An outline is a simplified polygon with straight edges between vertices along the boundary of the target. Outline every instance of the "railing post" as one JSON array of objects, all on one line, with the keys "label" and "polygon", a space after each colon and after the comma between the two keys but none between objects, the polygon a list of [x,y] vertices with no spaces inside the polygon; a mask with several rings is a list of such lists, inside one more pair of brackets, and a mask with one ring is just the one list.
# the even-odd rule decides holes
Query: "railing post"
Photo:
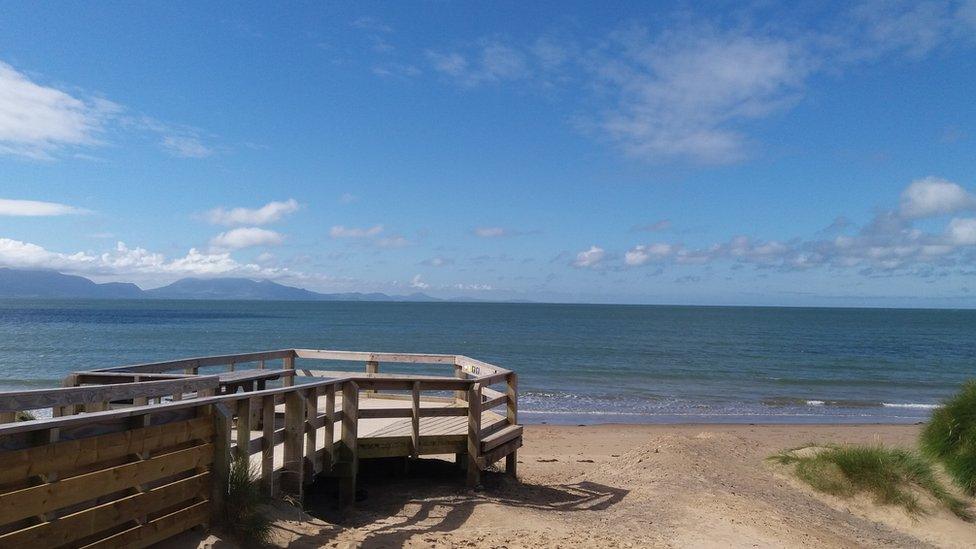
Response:
[{"label": "railing post", "polygon": [[318,387],[313,387],[308,392],[306,402],[306,413],[305,430],[306,434],[305,457],[309,471],[308,477],[312,477],[322,470],[321,464],[317,450],[317,430],[318,406]]},{"label": "railing post", "polygon": [[[366,362],[365,372],[369,378],[371,374],[377,374],[379,371],[379,362],[371,360]],[[362,391],[367,395],[376,393],[377,391],[370,389],[366,389]]]},{"label": "railing post", "polygon": [[237,401],[237,449],[236,456],[239,458],[249,458],[249,453],[251,426],[251,399],[247,398],[243,398]]},{"label": "railing post", "polygon": [[[456,364],[455,363],[454,368],[455,377],[459,379],[467,379],[467,376],[463,369],[460,365]],[[455,392],[455,399],[461,401],[465,401],[467,398],[467,390],[459,390]]]},{"label": "railing post", "polygon": [[283,472],[281,480],[281,489],[302,500],[304,481],[304,454],[303,449],[305,420],[306,416],[304,400],[300,391],[294,390],[285,395],[285,431],[283,465]]},{"label": "railing post", "polygon": [[[507,415],[507,424],[516,426],[518,422],[517,411],[518,391],[517,386],[517,373],[511,372],[506,377]],[[505,470],[506,474],[513,477],[517,477],[517,449],[506,456],[506,461]]]},{"label": "railing post", "polygon": [[420,452],[420,396],[421,384],[419,381],[415,381],[412,386],[412,411],[411,450],[411,454],[414,459],[418,459]]},{"label": "railing post", "polygon": [[357,443],[358,429],[359,388],[355,382],[347,381],[342,385],[342,405],[343,411],[341,427],[341,436],[343,452],[343,461],[347,462],[348,468],[343,476],[339,478],[339,502],[341,507],[347,507],[353,504],[355,500],[356,483],[358,470],[358,447]]},{"label": "railing post", "polygon": [[211,510],[212,516],[218,518],[222,512],[224,506],[228,488],[227,484],[230,470],[230,454],[232,419],[232,412],[222,403],[217,403],[212,406],[215,431],[213,444],[214,448],[213,475],[212,483]]},{"label": "railing post", "polygon": [[291,373],[284,373],[282,379],[282,386],[293,386],[294,382],[295,359],[294,356],[287,356],[283,358],[283,370],[291,370]]},{"label": "railing post", "polygon": [[275,421],[275,399],[273,395],[267,395],[262,398],[262,460],[261,470],[265,493],[270,497],[277,496],[277,489],[274,477],[274,443]]},{"label": "railing post", "polygon": [[467,447],[468,453],[467,476],[467,486],[474,488],[480,484],[480,468],[479,463],[481,439],[480,436],[481,429],[482,401],[482,388],[480,383],[474,383],[469,390],[467,395],[468,407],[468,432]]},{"label": "railing post", "polygon": [[325,453],[323,460],[323,471],[331,471],[336,461],[335,450],[335,438],[334,427],[335,417],[336,395],[335,385],[332,384],[325,387],[326,404],[325,407],[324,445]]}]

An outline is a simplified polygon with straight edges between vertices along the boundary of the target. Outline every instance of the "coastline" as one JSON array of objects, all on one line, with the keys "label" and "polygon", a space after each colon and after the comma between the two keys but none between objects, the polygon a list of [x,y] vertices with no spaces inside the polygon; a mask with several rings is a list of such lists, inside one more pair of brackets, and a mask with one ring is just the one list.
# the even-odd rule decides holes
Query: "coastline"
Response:
[{"label": "coastline", "polygon": [[[876,547],[909,546],[964,547],[976,545],[976,527],[938,509],[912,520],[901,508],[879,506],[864,498],[843,499],[815,492],[792,477],[787,470],[764,459],[781,450],[811,443],[874,443],[913,448],[920,426],[900,424],[604,424],[580,426],[528,424],[525,428],[525,445],[519,452],[519,482],[510,481],[500,474],[486,474],[484,491],[465,490],[461,476],[442,478],[449,461],[423,460],[405,477],[364,478],[366,497],[350,515],[340,516],[314,498],[306,502],[305,512],[290,507],[276,507],[280,547],[455,547],[462,546],[509,547],[559,546],[566,547],[684,547],[688,546],[831,547]],[[168,546],[224,547],[218,535],[189,534]]]}]

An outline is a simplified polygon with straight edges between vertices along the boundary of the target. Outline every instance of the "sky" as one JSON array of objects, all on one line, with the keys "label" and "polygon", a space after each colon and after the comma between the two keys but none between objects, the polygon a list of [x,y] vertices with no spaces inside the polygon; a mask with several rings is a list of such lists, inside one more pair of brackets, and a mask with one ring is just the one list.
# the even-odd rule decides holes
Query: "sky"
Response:
[{"label": "sky", "polygon": [[811,306],[976,307],[976,0],[963,1],[798,3],[531,2],[261,3],[4,2],[0,7],[0,267],[54,269],[103,281],[130,281],[151,289],[184,277],[249,277],[330,292],[364,291],[502,300],[569,302]]}]

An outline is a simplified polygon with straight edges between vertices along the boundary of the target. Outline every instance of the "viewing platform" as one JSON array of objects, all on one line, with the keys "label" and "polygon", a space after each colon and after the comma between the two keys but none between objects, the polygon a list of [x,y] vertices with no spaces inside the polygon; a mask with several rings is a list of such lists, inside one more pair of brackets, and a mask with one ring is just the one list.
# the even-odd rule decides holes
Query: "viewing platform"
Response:
[{"label": "viewing platform", "polygon": [[[0,547],[143,547],[211,521],[227,491],[225,480],[233,458],[249,458],[268,497],[287,495],[301,500],[308,485],[319,475],[338,478],[340,507],[354,504],[359,460],[377,458],[413,459],[432,455],[452,457],[466,472],[468,486],[478,486],[482,470],[505,458],[505,472],[514,476],[523,433],[517,417],[517,375],[511,371],[461,355],[404,354],[298,349],[184,359],[76,372],[65,377],[62,388],[0,392]],[[380,364],[394,365],[408,372],[380,372]],[[315,369],[325,360],[335,365],[329,369]]]}]

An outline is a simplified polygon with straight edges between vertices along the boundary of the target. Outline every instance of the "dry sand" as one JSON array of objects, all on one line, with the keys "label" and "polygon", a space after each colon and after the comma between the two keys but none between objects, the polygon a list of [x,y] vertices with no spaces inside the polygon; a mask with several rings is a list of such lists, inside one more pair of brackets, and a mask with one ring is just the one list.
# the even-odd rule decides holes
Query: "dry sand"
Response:
[{"label": "dry sand", "polygon": [[[918,426],[628,425],[570,426],[527,425],[524,446],[519,455],[519,483],[498,474],[486,474],[483,491],[466,490],[462,476],[445,463],[427,459],[407,476],[363,479],[366,499],[344,517],[334,514],[328,494],[309,498],[305,512],[283,505],[276,506],[278,545],[291,547],[856,547],[976,547],[976,527],[938,509],[914,520],[899,508],[879,506],[867,498],[848,500],[817,493],[790,477],[787,469],[763,459],[780,450],[813,442],[883,443],[911,448],[918,433]],[[173,546],[232,547],[214,535],[189,534],[173,542]]]}]

